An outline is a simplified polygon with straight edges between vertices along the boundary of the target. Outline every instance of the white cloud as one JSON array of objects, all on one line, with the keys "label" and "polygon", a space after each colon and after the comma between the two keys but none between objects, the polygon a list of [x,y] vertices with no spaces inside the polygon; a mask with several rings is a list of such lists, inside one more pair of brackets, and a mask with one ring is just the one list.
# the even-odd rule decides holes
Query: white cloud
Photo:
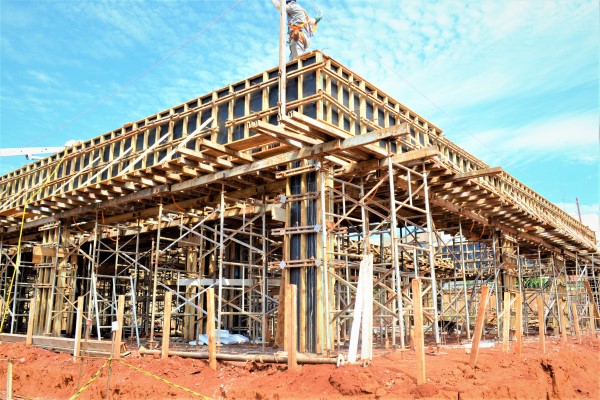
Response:
[{"label": "white cloud", "polygon": [[[600,203],[595,204],[580,204],[581,220],[583,224],[587,226],[595,232],[596,236],[596,243],[600,248]],[[579,215],[576,203],[557,203],[557,207],[558,206],[577,220],[579,220]]]},{"label": "white cloud", "polygon": [[579,162],[587,163],[599,161],[598,134],[598,115],[589,113],[584,115],[566,116],[538,121],[532,121],[526,125],[476,132],[469,136],[463,135],[462,140],[456,141],[463,147],[494,165],[517,165],[521,166],[542,160],[546,161],[559,159],[563,160],[570,159]]}]

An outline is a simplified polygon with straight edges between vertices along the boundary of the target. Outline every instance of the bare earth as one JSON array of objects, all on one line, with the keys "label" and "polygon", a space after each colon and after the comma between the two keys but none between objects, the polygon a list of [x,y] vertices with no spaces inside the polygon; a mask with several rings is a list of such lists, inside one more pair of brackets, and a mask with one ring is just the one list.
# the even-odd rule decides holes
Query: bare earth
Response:
[{"label": "bare earth", "polygon": [[[503,354],[499,346],[481,350],[476,368],[468,366],[469,355],[461,348],[442,348],[439,353],[429,352],[426,358],[426,368],[428,383],[418,386],[415,379],[415,353],[411,351],[383,353],[375,358],[370,367],[348,366],[337,368],[332,365],[304,365],[296,372],[286,372],[286,365],[260,364],[219,364],[219,371],[211,371],[206,361],[173,357],[163,361],[153,356],[138,357],[137,352],[125,357],[123,361],[210,398],[235,399],[308,399],[375,398],[388,399],[423,398],[460,399],[600,399],[600,339],[585,335],[582,345],[571,338],[565,344],[554,338],[547,341],[547,355],[540,355],[537,341],[525,341],[520,358],[512,348],[510,354]],[[74,365],[72,356],[18,344],[1,343],[0,348],[0,390],[6,391],[7,359],[13,359],[13,391],[15,398],[68,399],[98,371],[106,360],[89,359]],[[197,396],[113,361],[109,384],[110,399],[127,399],[201,398]],[[78,398],[83,399],[105,399],[108,373],[106,367],[98,377]]]}]

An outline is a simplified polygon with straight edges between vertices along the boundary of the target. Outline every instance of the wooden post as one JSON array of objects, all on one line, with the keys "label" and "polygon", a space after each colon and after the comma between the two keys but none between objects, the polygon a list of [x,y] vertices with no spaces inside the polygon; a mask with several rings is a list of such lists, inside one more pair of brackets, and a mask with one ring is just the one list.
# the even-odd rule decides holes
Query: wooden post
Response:
[{"label": "wooden post", "polygon": [[545,340],[545,311],[544,302],[541,294],[537,299],[538,316],[539,330],[540,350],[544,355],[546,351]]},{"label": "wooden post", "polygon": [[502,350],[504,353],[508,353],[509,349],[510,320],[510,292],[504,292],[504,297],[503,320],[503,325],[502,346]]},{"label": "wooden post", "polygon": [[519,357],[522,353],[522,327],[523,323],[522,318],[522,294],[517,292],[516,297],[515,305],[516,313],[516,322],[515,324],[516,328],[515,332],[516,346],[516,352]]},{"label": "wooden post", "polygon": [[121,352],[122,335],[123,327],[123,322],[125,299],[125,295],[119,295],[118,298],[117,315],[117,319],[118,327],[115,333],[115,338],[113,352],[113,358],[118,359],[120,358]]},{"label": "wooden post", "polygon": [[296,285],[288,284],[285,291],[286,295],[285,299],[286,303],[286,312],[285,317],[286,323],[285,327],[286,331],[286,343],[288,358],[288,370],[294,370],[298,368],[297,359],[297,289]]},{"label": "wooden post", "polygon": [[12,372],[12,361],[8,359],[7,371],[6,392],[6,399],[8,400],[12,400]]},{"label": "wooden post", "polygon": [[590,300],[589,307],[589,315],[590,315],[589,319],[589,323],[590,331],[591,335],[594,335],[596,330],[595,323],[594,312],[595,306],[593,300]]},{"label": "wooden post", "polygon": [[32,345],[33,340],[33,334],[36,315],[36,299],[35,297],[30,300],[30,302],[29,317],[27,326],[26,343],[28,345]]},{"label": "wooden post", "polygon": [[476,322],[471,351],[470,360],[470,365],[475,367],[477,360],[480,340],[482,335],[484,323],[485,312],[487,305],[488,298],[488,294],[490,289],[488,285],[484,285],[481,290],[480,301],[477,314],[477,318]]},{"label": "wooden post", "polygon": [[590,285],[589,280],[584,280],[584,285],[588,294],[590,301],[590,308],[593,312],[596,318],[600,318],[600,310],[594,299],[593,292]]},{"label": "wooden post", "polygon": [[421,279],[414,279],[412,282],[412,295],[414,318],[414,334],[416,354],[417,364],[417,383],[418,385],[426,383],[425,362],[425,352],[424,343],[423,322],[422,300],[421,287]]},{"label": "wooden post", "polygon": [[559,300],[559,316],[561,323],[561,340],[564,342],[568,341],[567,340],[567,333],[566,333],[568,321],[565,315],[566,309],[565,303],[563,300]]},{"label": "wooden post", "polygon": [[576,304],[574,302],[572,303],[571,304],[571,308],[573,316],[573,323],[575,330],[576,336],[578,343],[582,343],[581,332],[580,333],[579,321]]},{"label": "wooden post", "polygon": [[76,322],[75,333],[75,340],[73,357],[73,361],[77,363],[77,358],[80,357],[81,349],[82,324],[84,297],[79,295],[77,302]]},{"label": "wooden post", "polygon": [[168,358],[170,340],[171,322],[172,296],[172,292],[166,290],[165,295],[164,307],[163,330],[161,350],[161,358],[164,359]]},{"label": "wooden post", "polygon": [[216,350],[215,320],[215,309],[214,292],[214,288],[212,287],[206,290],[207,298],[207,331],[208,339],[209,361],[209,365],[211,369],[215,370],[217,369]]}]

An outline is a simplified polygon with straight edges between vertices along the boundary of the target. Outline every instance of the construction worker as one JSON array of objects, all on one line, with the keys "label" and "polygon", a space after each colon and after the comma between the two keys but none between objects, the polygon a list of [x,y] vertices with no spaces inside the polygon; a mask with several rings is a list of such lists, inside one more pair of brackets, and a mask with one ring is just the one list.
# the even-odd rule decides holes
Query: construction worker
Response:
[{"label": "construction worker", "polygon": [[[310,18],[304,9],[294,0],[286,0],[286,11],[288,19],[288,33],[289,35],[288,42],[290,50],[290,60],[296,59],[301,55],[307,52],[310,44],[310,41],[319,21],[322,19],[321,16],[314,18]],[[273,5],[278,9],[280,9],[280,4],[279,0],[272,0]]]}]

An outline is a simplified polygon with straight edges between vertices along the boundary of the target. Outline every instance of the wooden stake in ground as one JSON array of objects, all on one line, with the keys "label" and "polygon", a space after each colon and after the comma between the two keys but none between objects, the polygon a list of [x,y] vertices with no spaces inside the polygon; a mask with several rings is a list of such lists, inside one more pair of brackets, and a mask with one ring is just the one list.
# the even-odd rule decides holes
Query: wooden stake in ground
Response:
[{"label": "wooden stake in ground", "polygon": [[215,311],[214,292],[214,288],[210,287],[206,292],[207,296],[207,333],[208,339],[209,361],[209,365],[211,369],[215,370],[217,369],[216,350],[215,320]]},{"label": "wooden stake in ground", "polygon": [[522,294],[517,292],[516,297],[515,306],[516,312],[515,333],[516,347],[515,345],[517,355],[521,356],[522,352],[522,328],[523,324],[522,317]]},{"label": "wooden stake in ground", "polygon": [[489,286],[485,285],[481,289],[480,301],[477,314],[477,318],[475,328],[472,345],[470,359],[470,365],[475,367],[477,360],[480,340],[482,335],[484,322],[485,312],[487,305],[489,289]]},{"label": "wooden stake in ground", "polygon": [[78,357],[80,357],[81,347],[82,327],[83,313],[84,297],[79,295],[77,302],[76,322],[75,333],[75,341],[74,346],[73,361],[76,362]]},{"label": "wooden stake in ground", "polygon": [[423,325],[422,297],[421,288],[421,279],[414,279],[412,282],[412,294],[414,318],[414,335],[417,364],[417,384],[422,384],[426,383],[425,360]]},{"label": "wooden stake in ground", "polygon": [[571,303],[571,307],[573,318],[573,322],[578,343],[582,343],[581,332],[580,333],[579,321],[576,304],[575,303]]},{"label": "wooden stake in ground", "polygon": [[12,400],[12,361],[8,359],[7,371],[6,392],[6,399],[8,400]]},{"label": "wooden stake in ground", "polygon": [[119,295],[118,298],[117,315],[117,319],[118,327],[115,333],[115,338],[113,352],[113,358],[118,359],[120,358],[121,352],[122,335],[123,327],[124,308],[125,302],[125,295]]},{"label": "wooden stake in ground", "polygon": [[32,341],[34,327],[36,302],[35,297],[30,300],[30,302],[29,317],[27,327],[26,340],[26,344],[28,345],[32,345],[33,339]]},{"label": "wooden stake in ground", "polygon": [[168,291],[165,294],[164,309],[163,328],[163,332],[161,350],[161,358],[164,359],[168,358],[170,343],[171,320],[172,300],[172,292]]},{"label": "wooden stake in ground", "polygon": [[559,300],[559,316],[561,324],[561,340],[564,342],[568,341],[567,340],[567,332],[566,334],[567,328],[568,320],[564,313],[568,312],[567,308],[566,310],[565,302],[563,300]]},{"label": "wooden stake in ground", "polygon": [[288,284],[285,291],[286,311],[285,319],[286,339],[287,343],[286,343],[288,358],[288,370],[293,370],[298,368],[297,359],[297,289],[296,285]]},{"label": "wooden stake in ground", "polygon": [[504,353],[508,353],[509,349],[510,321],[510,292],[504,292],[504,297],[503,320],[503,325],[502,346],[502,350]]},{"label": "wooden stake in ground", "polygon": [[539,330],[540,350],[544,355],[546,351],[545,340],[545,311],[544,302],[541,294],[537,299],[538,316]]},{"label": "wooden stake in ground", "polygon": [[595,323],[594,313],[595,307],[594,302],[590,300],[589,307],[589,316],[590,314],[589,321],[589,326],[591,335],[594,335],[596,330]]}]

